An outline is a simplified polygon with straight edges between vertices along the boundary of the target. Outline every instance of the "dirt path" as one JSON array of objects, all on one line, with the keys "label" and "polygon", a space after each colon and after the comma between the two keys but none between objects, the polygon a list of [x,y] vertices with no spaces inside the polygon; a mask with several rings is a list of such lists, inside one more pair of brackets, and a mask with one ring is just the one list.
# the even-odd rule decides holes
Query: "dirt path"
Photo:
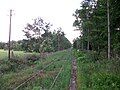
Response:
[{"label": "dirt path", "polygon": [[77,68],[76,59],[73,59],[72,62],[72,66],[71,75],[70,86],[69,90],[77,90],[77,85],[76,87],[77,83],[76,81],[77,77]]}]

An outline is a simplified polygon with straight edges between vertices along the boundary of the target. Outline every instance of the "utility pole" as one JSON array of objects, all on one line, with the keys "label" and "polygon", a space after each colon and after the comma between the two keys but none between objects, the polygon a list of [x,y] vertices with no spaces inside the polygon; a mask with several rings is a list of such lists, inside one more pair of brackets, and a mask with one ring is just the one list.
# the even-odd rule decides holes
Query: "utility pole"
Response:
[{"label": "utility pole", "polygon": [[109,12],[110,14],[109,9],[109,0],[107,0],[107,12],[108,24],[108,59],[110,59],[110,17]]},{"label": "utility pole", "polygon": [[10,10],[10,18],[9,31],[9,36],[8,49],[8,59],[9,61],[11,57],[10,56],[11,44],[10,45],[11,35],[11,20],[12,14],[12,10]]}]

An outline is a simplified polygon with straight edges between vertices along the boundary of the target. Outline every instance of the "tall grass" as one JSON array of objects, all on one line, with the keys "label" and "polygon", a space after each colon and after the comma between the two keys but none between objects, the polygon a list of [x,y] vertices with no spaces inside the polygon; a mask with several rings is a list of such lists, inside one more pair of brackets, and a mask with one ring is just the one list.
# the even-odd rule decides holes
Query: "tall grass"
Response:
[{"label": "tall grass", "polygon": [[[39,60],[33,61],[32,60],[34,56],[34,58],[38,56],[40,55],[39,54],[33,53],[26,53],[26,54],[23,52],[14,52],[15,56],[15,59],[14,57],[13,62],[7,60],[6,59],[4,63],[4,57],[2,60],[2,65],[3,65],[1,69],[5,70],[3,73],[4,74],[0,74],[0,90],[7,90],[11,89],[11,90],[17,87],[29,77],[34,74],[38,72],[42,69],[47,65],[52,62],[54,62],[54,63],[44,70],[39,74],[32,79],[31,80],[20,87],[19,86],[18,90],[36,90],[45,89],[49,89],[55,78],[59,71],[62,65],[64,67],[62,73],[61,71],[59,78],[58,76],[57,80],[54,85],[52,89],[54,90],[58,90],[62,89],[63,90],[67,90],[69,86],[70,75],[71,69],[71,57],[72,59],[71,53],[67,50],[63,50],[65,51],[54,52],[56,53],[51,54],[44,58],[40,58],[40,57],[37,59]],[[4,69],[4,68],[9,65],[10,65],[6,70]],[[25,57],[27,57],[32,57],[29,59]],[[27,59],[27,62],[20,62],[22,61],[26,61]],[[13,69],[15,70],[10,70]],[[12,65],[12,69],[11,67]],[[6,71],[7,70],[9,71]]]},{"label": "tall grass", "polygon": [[54,53],[46,58],[45,61],[51,61],[51,60],[55,61],[55,62],[43,71],[42,76],[41,75],[39,76],[33,81],[29,83],[24,87],[21,87],[22,90],[32,89],[33,90],[41,90],[39,89],[43,90],[46,89],[44,90],[49,90],[51,86],[52,85],[54,80],[58,73],[61,67],[63,66],[63,69],[57,79],[51,90],[68,90],[69,86],[69,85],[71,74],[70,75],[71,69],[71,53],[65,50],[66,51],[62,51]]},{"label": "tall grass", "polygon": [[94,52],[85,53],[87,52],[79,52],[75,51],[75,52],[77,59],[78,72],[77,73],[78,90],[119,90],[120,88],[120,69],[119,71],[120,65],[120,59],[118,60],[109,60],[104,58],[102,59],[96,59],[94,54],[92,53]]}]

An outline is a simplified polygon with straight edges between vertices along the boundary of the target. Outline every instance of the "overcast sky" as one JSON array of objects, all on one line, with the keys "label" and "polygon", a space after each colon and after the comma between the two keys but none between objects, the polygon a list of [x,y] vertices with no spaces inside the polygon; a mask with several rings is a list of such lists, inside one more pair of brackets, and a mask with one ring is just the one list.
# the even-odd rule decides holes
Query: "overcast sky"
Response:
[{"label": "overcast sky", "polygon": [[0,0],[0,41],[7,42],[8,40],[9,22],[9,10],[11,9],[15,10],[13,11],[12,22],[12,35],[11,39],[14,40],[19,40],[24,38],[24,33],[22,31],[24,27],[25,27],[27,23],[31,22],[31,20],[36,18],[40,16],[41,17],[45,19],[45,21],[47,21],[51,22],[54,26],[55,27],[62,27],[62,29],[65,33],[67,38],[71,41],[78,36],[79,36],[79,32],[77,31],[73,31],[73,29],[72,25],[74,21],[74,17],[72,15],[76,9],[80,7],[80,4],[82,0]]}]

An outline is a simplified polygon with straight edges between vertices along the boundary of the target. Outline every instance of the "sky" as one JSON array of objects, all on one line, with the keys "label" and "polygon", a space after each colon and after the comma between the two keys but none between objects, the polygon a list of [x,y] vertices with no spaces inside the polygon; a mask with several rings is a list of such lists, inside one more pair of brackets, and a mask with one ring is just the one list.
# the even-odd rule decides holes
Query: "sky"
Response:
[{"label": "sky", "polygon": [[80,33],[78,32],[80,31],[74,31],[74,27],[72,26],[75,19],[72,15],[77,8],[80,8],[80,4],[82,0],[0,0],[0,41],[5,42],[9,41],[8,40],[9,26],[9,13],[11,8],[13,10],[12,21],[12,25],[11,40],[23,40],[21,39],[25,38],[24,33],[22,31],[26,25],[26,24],[30,22],[34,19],[38,17],[41,17],[47,21],[53,24],[53,27],[58,28],[56,27],[61,27],[62,29],[65,33],[67,38],[72,42],[74,38],[78,37]]}]

